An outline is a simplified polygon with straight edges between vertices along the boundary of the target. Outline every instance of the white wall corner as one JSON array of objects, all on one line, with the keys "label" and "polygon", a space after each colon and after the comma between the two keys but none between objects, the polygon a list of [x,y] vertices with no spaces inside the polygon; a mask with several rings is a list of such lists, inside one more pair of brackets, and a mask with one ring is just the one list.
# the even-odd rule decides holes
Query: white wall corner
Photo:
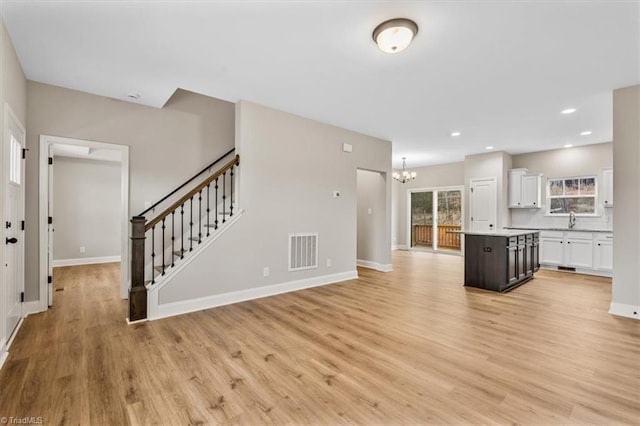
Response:
[{"label": "white wall corner", "polygon": [[628,305],[629,304],[616,303],[612,302],[610,306],[609,314],[619,316],[635,319],[637,320],[640,319],[640,306]]},{"label": "white wall corner", "polygon": [[357,259],[357,266],[376,270],[382,272],[389,272],[393,271],[393,268],[391,264],[383,264],[375,262],[365,260]]},{"label": "white wall corner", "polygon": [[345,272],[304,279],[266,286],[231,292],[194,299],[163,304],[159,304],[160,288],[155,288],[148,292],[148,320],[154,320],[188,313],[212,308],[237,303],[281,294],[324,285],[332,284],[358,278],[357,271],[348,271]]},{"label": "white wall corner", "polygon": [[26,302],[23,305],[23,311],[24,317],[34,314],[46,311],[46,307],[43,308],[42,304],[41,304],[40,300],[36,300],[32,301]]}]

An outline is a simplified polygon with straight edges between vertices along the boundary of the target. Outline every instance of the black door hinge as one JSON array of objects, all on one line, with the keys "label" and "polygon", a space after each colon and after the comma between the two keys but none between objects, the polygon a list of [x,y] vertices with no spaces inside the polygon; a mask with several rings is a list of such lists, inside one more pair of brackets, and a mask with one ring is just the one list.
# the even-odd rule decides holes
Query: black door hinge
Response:
[{"label": "black door hinge", "polygon": [[50,215],[48,218],[48,224],[52,224],[53,223],[53,219]]},{"label": "black door hinge", "polygon": [[21,292],[20,297],[21,300],[20,300],[22,304],[25,300],[25,293],[23,292]]},{"label": "black door hinge", "polygon": [[48,276],[48,284],[51,284],[53,282],[53,278],[52,276]]},{"label": "black door hinge", "polygon": [[53,157],[49,157],[48,159],[48,163],[49,165],[53,165]]},{"label": "black door hinge", "polygon": [[21,230],[24,231],[25,229],[25,222],[23,219],[21,222]]},{"label": "black door hinge", "polygon": [[24,148],[22,150],[22,159],[26,159],[26,152],[30,149]]}]

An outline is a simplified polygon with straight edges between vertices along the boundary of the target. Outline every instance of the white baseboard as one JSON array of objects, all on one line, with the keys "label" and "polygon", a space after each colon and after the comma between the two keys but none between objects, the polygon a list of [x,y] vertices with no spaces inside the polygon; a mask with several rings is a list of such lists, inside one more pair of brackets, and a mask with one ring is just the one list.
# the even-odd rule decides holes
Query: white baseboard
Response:
[{"label": "white baseboard", "polygon": [[403,244],[394,244],[396,245],[392,245],[392,250],[408,250],[408,246]]},{"label": "white baseboard", "polygon": [[154,320],[179,315],[202,310],[271,296],[314,287],[326,285],[357,278],[357,271],[346,272],[333,274],[293,281],[272,285],[215,295],[189,300],[170,303],[159,305],[159,292],[155,289],[149,292],[148,319]]},{"label": "white baseboard", "polygon": [[640,306],[637,306],[612,302],[610,306],[609,314],[635,319],[640,319]]},{"label": "white baseboard", "polygon": [[8,352],[4,344],[4,340],[2,341],[0,341],[0,370],[8,357]]},{"label": "white baseboard", "polygon": [[46,307],[44,310],[39,300],[34,300],[36,301],[31,301],[23,303],[23,316],[26,317],[29,315],[38,313],[46,311]]},{"label": "white baseboard", "polygon": [[390,264],[382,264],[375,262],[365,260],[357,259],[357,266],[368,268],[383,272],[389,272],[393,271],[392,265]]},{"label": "white baseboard", "polygon": [[110,263],[117,262],[121,262],[121,256],[105,256],[101,257],[83,258],[73,259],[69,259],[53,260],[53,267],[70,266],[74,266],[92,264]]}]

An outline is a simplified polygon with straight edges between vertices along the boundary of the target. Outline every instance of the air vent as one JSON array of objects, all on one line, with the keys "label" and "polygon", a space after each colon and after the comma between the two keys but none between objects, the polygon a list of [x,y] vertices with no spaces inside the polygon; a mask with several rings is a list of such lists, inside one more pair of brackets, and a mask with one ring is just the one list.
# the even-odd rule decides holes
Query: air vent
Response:
[{"label": "air vent", "polygon": [[298,233],[289,235],[289,271],[295,271],[316,268],[318,267],[318,233]]}]

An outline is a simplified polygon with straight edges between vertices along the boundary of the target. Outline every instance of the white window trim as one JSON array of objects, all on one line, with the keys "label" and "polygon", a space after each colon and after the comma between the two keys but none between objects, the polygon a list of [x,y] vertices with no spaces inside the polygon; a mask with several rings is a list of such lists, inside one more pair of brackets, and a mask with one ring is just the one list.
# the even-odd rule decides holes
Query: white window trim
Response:
[{"label": "white window trim", "polygon": [[[547,178],[545,193],[546,191],[546,208],[545,217],[568,217],[571,213],[551,213],[551,198],[579,198],[594,197],[594,213],[575,213],[575,217],[601,217],[598,213],[598,207],[597,203],[598,197],[598,190],[599,184],[597,175],[583,175],[579,176],[573,176],[561,177]],[[550,182],[557,180],[570,180],[572,179],[594,179],[595,185],[595,190],[594,195],[558,196],[550,196]]]}]

